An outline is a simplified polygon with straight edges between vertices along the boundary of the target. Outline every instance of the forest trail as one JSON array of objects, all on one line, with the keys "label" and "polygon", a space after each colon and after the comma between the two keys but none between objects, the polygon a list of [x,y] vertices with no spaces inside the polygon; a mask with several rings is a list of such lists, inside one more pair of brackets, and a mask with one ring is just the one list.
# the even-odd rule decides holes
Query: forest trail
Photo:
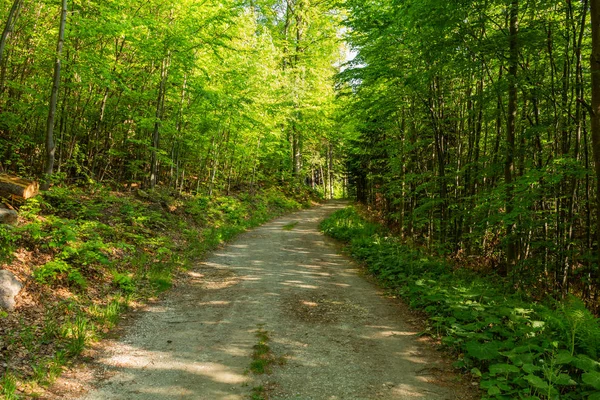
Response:
[{"label": "forest trail", "polygon": [[[318,223],[330,213],[345,206],[340,202],[331,202],[326,205],[288,215],[242,235],[192,270],[188,282],[175,288],[165,300],[149,308],[132,325],[125,336],[106,345],[96,361],[94,379],[72,391],[65,382],[53,389],[62,398],[89,400],[134,399],[174,399],[239,400],[251,398],[252,389],[259,386],[267,387],[269,399],[329,400],[392,399],[465,399],[466,395],[458,389],[446,362],[431,352],[404,320],[408,314],[398,302],[383,296],[380,289],[363,277],[356,265],[339,253],[338,246],[318,231]],[[258,330],[267,331],[273,356],[287,360],[281,365],[273,365],[271,374],[260,375],[248,374]],[[74,372],[70,384],[86,381]]]}]

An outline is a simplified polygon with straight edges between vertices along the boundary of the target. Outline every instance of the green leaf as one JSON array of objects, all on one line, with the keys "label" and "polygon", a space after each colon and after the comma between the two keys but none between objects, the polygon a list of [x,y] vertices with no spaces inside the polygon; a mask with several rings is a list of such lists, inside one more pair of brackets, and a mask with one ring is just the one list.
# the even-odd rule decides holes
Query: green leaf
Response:
[{"label": "green leaf", "polygon": [[571,364],[580,369],[587,372],[594,371],[596,370],[599,363],[596,361],[584,355],[578,355],[577,357],[572,360]]},{"label": "green leaf", "polygon": [[554,379],[554,383],[558,385],[568,386],[572,386],[577,385],[577,382],[572,379],[570,375],[564,374],[560,374]]},{"label": "green leaf", "polygon": [[527,380],[531,386],[532,386],[537,389],[542,390],[547,390],[549,386],[548,383],[541,378],[535,375],[530,374],[530,375],[525,376],[525,380]]},{"label": "green leaf", "polygon": [[554,356],[554,360],[556,364],[567,364],[572,362],[574,358],[571,354],[571,353],[565,350],[561,350]]},{"label": "green leaf", "polygon": [[600,373],[599,373],[595,371],[591,371],[583,374],[582,377],[583,382],[593,387],[598,390],[600,390]]},{"label": "green leaf", "polygon": [[501,344],[497,342],[481,343],[474,341],[465,343],[465,347],[469,355],[474,358],[478,360],[491,360],[499,357],[499,353],[498,350]]},{"label": "green leaf", "polygon": [[472,368],[470,372],[475,376],[479,377],[483,376],[482,375],[481,371],[477,368]]},{"label": "green leaf", "polygon": [[521,367],[526,373],[531,374],[541,370],[543,369],[539,367],[532,364],[525,364]]},{"label": "green leaf", "polygon": [[588,396],[587,400],[600,400],[600,391],[592,393]]},{"label": "green leaf", "polygon": [[497,386],[493,386],[488,389],[488,395],[492,396],[496,395],[501,394],[501,391]]},{"label": "green leaf", "polygon": [[546,323],[545,321],[531,321],[531,326],[535,329],[540,329],[544,328],[544,327]]},{"label": "green leaf", "polygon": [[520,372],[519,368],[513,365],[509,364],[502,363],[500,364],[494,364],[489,367],[489,371],[491,375],[503,374],[516,373]]}]

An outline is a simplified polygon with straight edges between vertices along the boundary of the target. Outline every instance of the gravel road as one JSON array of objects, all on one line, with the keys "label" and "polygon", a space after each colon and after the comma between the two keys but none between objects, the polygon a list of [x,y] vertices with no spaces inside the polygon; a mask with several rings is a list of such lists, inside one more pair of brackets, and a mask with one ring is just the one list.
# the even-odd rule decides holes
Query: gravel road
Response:
[{"label": "gravel road", "polygon": [[[97,357],[95,378],[90,383],[80,384],[78,396],[68,395],[66,388],[62,397],[84,400],[139,399],[174,399],[238,400],[249,399],[253,388],[264,386],[270,399],[330,400],[395,399],[463,399],[467,397],[444,361],[430,346],[419,339],[405,320],[409,314],[396,300],[385,297],[378,288],[361,274],[359,268],[339,252],[339,246],[318,232],[318,222],[345,204],[338,202],[331,203],[283,217],[242,235],[229,245],[215,252],[190,273],[185,283],[176,287],[166,299],[144,311],[121,339],[112,341]],[[267,331],[273,356],[286,362],[273,366],[271,374],[257,375],[248,372],[258,329]]]}]

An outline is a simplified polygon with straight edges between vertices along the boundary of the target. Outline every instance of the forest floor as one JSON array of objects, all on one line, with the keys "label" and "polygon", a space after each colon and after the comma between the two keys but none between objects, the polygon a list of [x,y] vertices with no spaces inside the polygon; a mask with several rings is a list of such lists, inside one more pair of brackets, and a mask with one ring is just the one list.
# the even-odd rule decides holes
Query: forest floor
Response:
[{"label": "forest floor", "polygon": [[345,206],[343,202],[331,202],[325,205],[288,215],[243,234],[190,270],[164,299],[130,315],[114,337],[103,340],[84,353],[82,363],[66,372],[42,398],[49,399],[208,399],[212,400],[271,399],[340,399],[349,400],[372,399],[479,399],[478,387],[452,370],[451,359],[438,352],[432,342],[418,336],[419,320],[404,304],[388,296],[364,274],[362,268],[340,253],[340,245],[318,232],[318,223],[329,214]]}]

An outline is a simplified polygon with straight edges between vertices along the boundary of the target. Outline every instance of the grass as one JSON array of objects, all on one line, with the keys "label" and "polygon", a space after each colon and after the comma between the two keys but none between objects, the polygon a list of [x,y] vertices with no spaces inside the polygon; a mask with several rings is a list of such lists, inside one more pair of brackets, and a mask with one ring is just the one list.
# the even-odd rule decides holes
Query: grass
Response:
[{"label": "grass", "polygon": [[159,191],[150,191],[143,196],[114,192],[102,186],[92,186],[84,189],[69,187],[55,187],[20,206],[20,226],[8,228],[0,225],[0,258],[4,264],[0,267],[15,271],[20,279],[26,280],[26,294],[33,300],[32,305],[12,313],[0,313],[3,329],[0,341],[6,344],[0,355],[10,367],[10,371],[0,368],[1,397],[12,398],[17,395],[36,396],[42,386],[52,383],[70,361],[80,355],[91,342],[102,338],[115,326],[130,306],[140,307],[170,289],[176,281],[178,274],[191,267],[209,251],[232,239],[238,234],[285,213],[309,206],[313,199],[307,191],[297,190],[264,189],[254,195],[208,196],[174,195]]},{"label": "grass", "polygon": [[[258,341],[253,347],[252,360],[249,367],[248,372],[258,375],[271,374],[273,365],[285,365],[286,361],[285,357],[276,357],[273,353],[269,345],[270,340],[269,333],[259,325],[255,335]],[[267,389],[263,386],[257,386],[251,389],[250,400],[266,400],[269,398]]]},{"label": "grass", "polygon": [[250,398],[252,400],[268,400],[268,395],[266,389],[262,386],[259,386],[252,388]]},{"label": "grass", "polygon": [[258,343],[253,347],[252,361],[249,368],[251,372],[258,375],[263,374],[270,373],[272,364],[275,364],[275,359],[268,344],[270,339],[267,332],[259,328],[255,335],[258,339]]},{"label": "grass", "polygon": [[16,379],[12,372],[8,371],[0,378],[0,392],[5,400],[11,400],[18,399],[16,392],[17,386]]},{"label": "grass", "polygon": [[283,226],[282,229],[288,231],[290,231],[294,229],[299,223],[298,221],[293,221],[295,222],[292,222]]}]

